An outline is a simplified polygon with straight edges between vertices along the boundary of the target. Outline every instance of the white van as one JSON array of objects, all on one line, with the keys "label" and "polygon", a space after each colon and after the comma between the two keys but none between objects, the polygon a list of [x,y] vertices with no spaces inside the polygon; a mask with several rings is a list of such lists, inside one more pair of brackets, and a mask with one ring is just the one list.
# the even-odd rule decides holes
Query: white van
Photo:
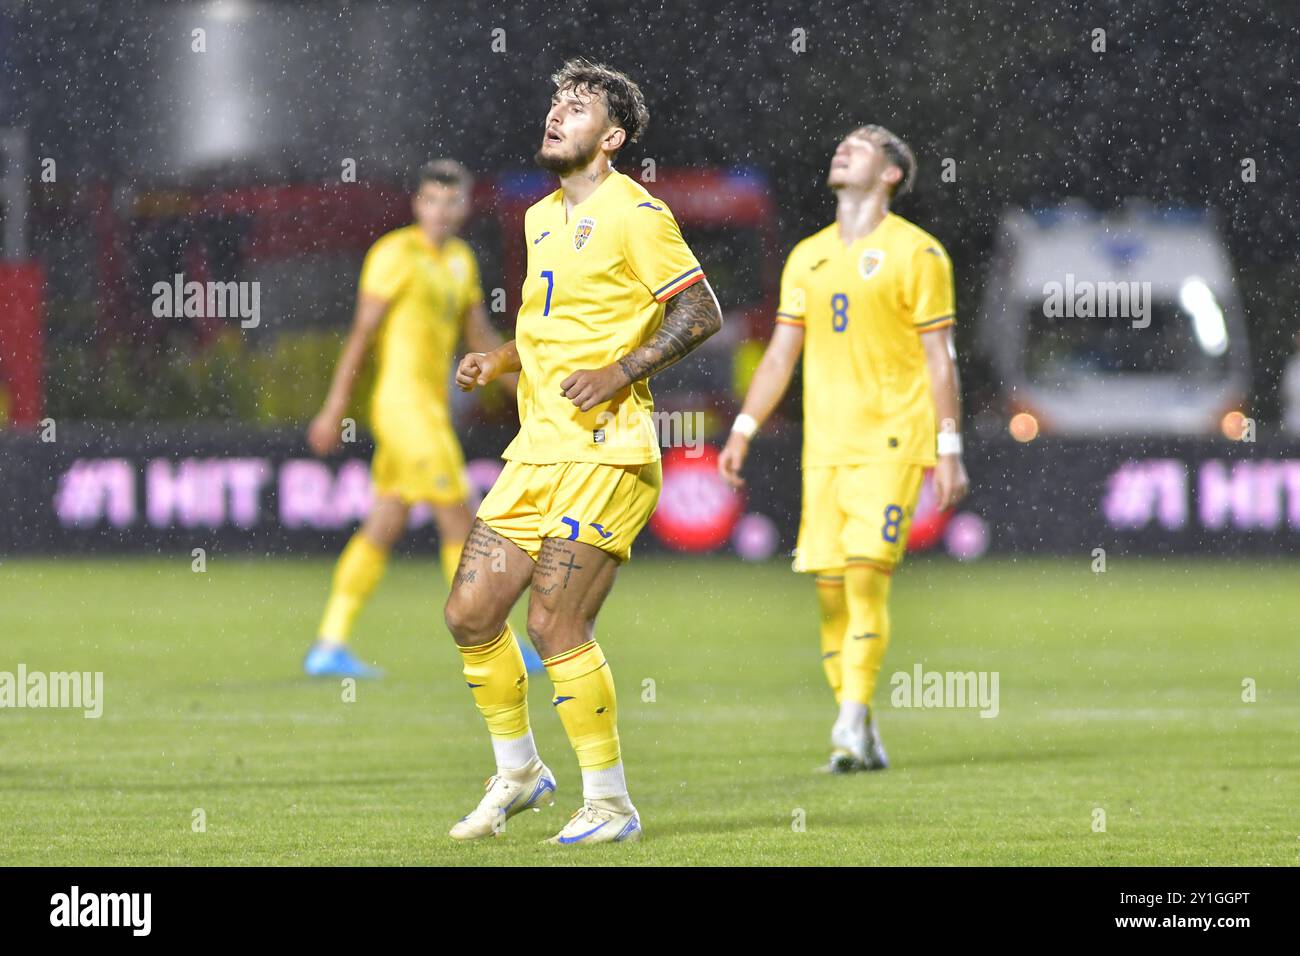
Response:
[{"label": "white van", "polygon": [[1036,212],[1012,211],[1004,216],[980,318],[979,343],[999,375],[1013,434],[1025,441],[1040,433],[1073,436],[1210,434],[1228,430],[1233,419],[1240,421],[1248,387],[1249,365],[1243,316],[1226,250],[1212,216],[1207,211],[1158,209],[1132,200],[1118,213],[1101,214],[1074,200],[1061,206]]}]

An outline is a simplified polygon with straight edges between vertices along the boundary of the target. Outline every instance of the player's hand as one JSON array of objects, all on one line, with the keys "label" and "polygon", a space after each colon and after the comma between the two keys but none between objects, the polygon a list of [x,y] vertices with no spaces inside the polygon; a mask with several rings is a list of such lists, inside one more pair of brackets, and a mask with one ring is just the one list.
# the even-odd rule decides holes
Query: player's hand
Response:
[{"label": "player's hand", "polygon": [[719,474],[732,488],[740,488],[745,484],[744,479],[740,477],[740,471],[744,464],[749,448],[749,439],[739,432],[732,431],[717,461]]},{"label": "player's hand", "polygon": [[938,501],[938,508],[943,511],[954,506],[966,496],[969,488],[969,480],[960,455],[940,455],[933,476],[934,486]]},{"label": "player's hand", "polygon": [[458,366],[455,378],[457,386],[463,391],[470,392],[476,387],[486,386],[500,374],[500,363],[493,353],[471,352],[463,357]]},{"label": "player's hand", "polygon": [[581,411],[585,412],[609,400],[616,394],[630,384],[627,375],[616,362],[599,369],[585,369],[574,372],[561,382],[562,394],[576,405]]},{"label": "player's hand", "polygon": [[342,413],[330,408],[324,408],[310,423],[307,432],[308,445],[316,456],[325,456],[337,450],[341,446]]}]

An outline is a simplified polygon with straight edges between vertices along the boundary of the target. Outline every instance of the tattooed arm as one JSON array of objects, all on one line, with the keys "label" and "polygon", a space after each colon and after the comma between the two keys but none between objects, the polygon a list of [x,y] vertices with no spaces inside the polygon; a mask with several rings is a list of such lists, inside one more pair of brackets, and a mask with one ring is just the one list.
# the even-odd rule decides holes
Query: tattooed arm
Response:
[{"label": "tattooed arm", "polygon": [[657,373],[675,363],[721,329],[724,320],[715,296],[706,279],[688,287],[669,300],[663,322],[650,339],[617,362],[630,383]]},{"label": "tattooed arm", "polygon": [[561,382],[562,393],[584,412],[608,400],[619,391],[632,383],[657,373],[677,362],[722,328],[723,320],[719,305],[706,280],[702,280],[683,290],[668,301],[663,322],[649,339],[618,361],[600,369],[576,371]]}]

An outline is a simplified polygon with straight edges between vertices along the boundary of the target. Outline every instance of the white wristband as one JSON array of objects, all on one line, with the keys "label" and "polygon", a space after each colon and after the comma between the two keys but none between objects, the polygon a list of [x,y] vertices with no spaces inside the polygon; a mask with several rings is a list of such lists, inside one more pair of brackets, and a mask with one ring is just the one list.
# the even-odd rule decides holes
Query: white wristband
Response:
[{"label": "white wristband", "polygon": [[961,434],[954,432],[939,432],[937,436],[937,451],[939,456],[952,455],[961,455],[963,448]]},{"label": "white wristband", "polygon": [[758,427],[758,423],[754,417],[750,415],[742,413],[737,416],[732,426],[732,432],[738,432],[748,439],[752,438]]}]

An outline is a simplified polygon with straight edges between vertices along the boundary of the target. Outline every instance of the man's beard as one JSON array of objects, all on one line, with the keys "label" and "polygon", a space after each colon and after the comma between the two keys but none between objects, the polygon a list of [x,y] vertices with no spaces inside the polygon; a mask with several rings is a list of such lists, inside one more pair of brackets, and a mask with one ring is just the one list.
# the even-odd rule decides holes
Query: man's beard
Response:
[{"label": "man's beard", "polygon": [[564,155],[556,154],[547,154],[543,143],[534,156],[534,160],[537,165],[550,172],[562,177],[585,167],[594,159],[595,149],[593,148],[589,155],[582,155],[580,150],[577,154]]}]

